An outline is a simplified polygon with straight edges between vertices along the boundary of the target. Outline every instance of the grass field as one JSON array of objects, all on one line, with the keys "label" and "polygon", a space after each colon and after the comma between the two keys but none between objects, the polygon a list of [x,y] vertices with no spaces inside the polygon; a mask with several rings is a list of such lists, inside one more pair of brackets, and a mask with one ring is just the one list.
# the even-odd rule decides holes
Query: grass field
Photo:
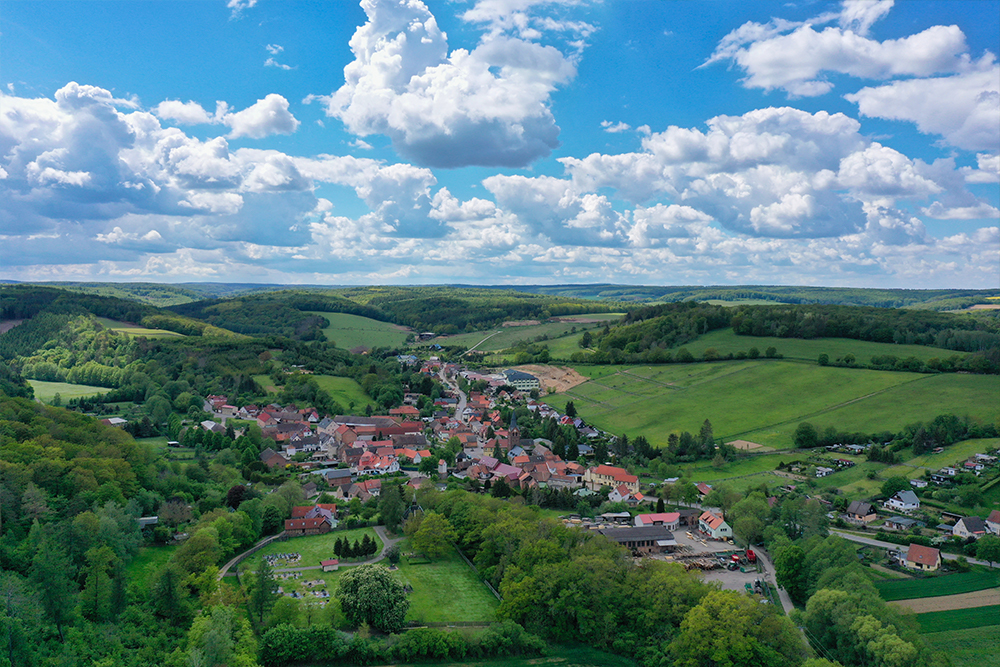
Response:
[{"label": "grass field", "polygon": [[97,321],[106,328],[114,331],[132,336],[143,336],[147,338],[161,338],[184,337],[184,335],[176,332],[160,329],[152,329],[146,328],[130,323],[112,320],[107,318],[97,318]]},{"label": "grass field", "polygon": [[330,326],[322,330],[329,341],[335,342],[336,346],[343,349],[352,349],[359,346],[363,346],[367,348],[378,347],[395,347],[403,345],[408,334],[406,330],[396,325],[351,314],[315,312],[310,311],[310,314],[319,315],[330,321]]},{"label": "grass field", "polygon": [[[378,543],[378,550],[376,554],[381,552],[382,542],[373,529],[369,528],[348,530],[335,530],[323,535],[296,537],[283,541],[272,542],[252,556],[241,563],[240,572],[251,571],[256,568],[263,556],[284,553],[299,553],[302,557],[296,565],[286,565],[276,564],[274,568],[279,569],[285,567],[307,567],[318,566],[321,560],[335,558],[333,546],[336,541],[341,538],[346,539],[352,542],[359,541],[367,534]],[[311,572],[303,576],[313,577]],[[320,574],[321,570],[317,570],[313,573]]]},{"label": "grass field", "polygon": [[992,663],[1000,653],[1000,625],[992,625],[968,629],[927,633],[922,638],[931,648],[948,656],[951,662],[952,667],[981,667]]},{"label": "grass field", "polygon": [[884,600],[891,601],[951,595],[972,592],[1000,586],[1000,572],[973,572],[959,573],[922,579],[890,580],[876,582],[875,585]]},{"label": "grass field", "polygon": [[51,404],[52,400],[58,392],[64,406],[69,399],[93,396],[111,391],[109,388],[86,385],[34,380],[27,380],[34,390],[35,398],[46,404]]},{"label": "grass field", "polygon": [[[472,347],[488,336],[492,336],[475,349],[488,352],[504,350],[524,341],[531,341],[542,335],[548,336],[549,340],[540,342],[540,344],[549,344],[552,348],[553,339],[572,338],[574,347],[576,341],[585,329],[592,329],[603,326],[604,324],[576,321],[566,322],[547,322],[535,325],[512,327],[502,327],[479,332],[440,337],[431,341],[443,345],[456,345]],[[586,320],[597,320],[602,323],[619,319],[623,314],[593,314],[574,316],[574,318]],[[579,334],[570,335],[571,330],[575,328]]]},{"label": "grass field", "polygon": [[266,392],[271,393],[275,393],[279,390],[275,385],[270,375],[264,374],[252,376],[253,380]]},{"label": "grass field", "polygon": [[706,349],[714,348],[722,355],[747,351],[753,346],[762,352],[772,346],[787,359],[805,360],[815,362],[823,352],[833,361],[848,354],[853,354],[859,363],[868,363],[873,355],[892,355],[901,359],[912,357],[925,361],[932,358],[944,359],[954,355],[965,357],[966,353],[925,346],[888,344],[838,338],[803,339],[747,336],[736,335],[730,327],[705,334],[683,346],[697,358],[701,357]]},{"label": "grass field", "polygon": [[354,410],[363,409],[365,405],[370,404],[375,405],[375,401],[367,395],[359,384],[351,378],[326,375],[313,376],[320,388],[326,391],[336,401],[346,409],[353,409],[349,406],[354,405]]},{"label": "grass field", "polygon": [[985,453],[990,450],[1000,447],[1000,437],[991,439],[973,439],[960,442],[945,448],[943,452],[935,454],[928,454],[912,458],[902,464],[915,467],[920,466],[935,469],[964,460],[976,453]]},{"label": "grass field", "polygon": [[728,439],[739,437],[777,448],[792,447],[792,435],[799,422],[809,421],[821,429],[827,426],[866,432],[897,429],[948,411],[994,421],[1000,411],[992,398],[1000,393],[1000,376],[932,375],[825,367],[781,360],[727,362],[635,367],[613,366],[581,366],[576,369],[591,380],[563,394],[549,396],[546,401],[561,409],[571,399],[584,419],[598,427],[615,433],[644,434],[654,446],[665,446],[669,433],[686,430],[696,433],[705,419],[711,420],[716,437]]},{"label": "grass field", "polygon": [[[941,633],[996,625],[1000,615],[1000,605],[931,612],[915,615],[923,633]],[[989,660],[980,664],[990,664]]]},{"label": "grass field", "polygon": [[138,553],[126,569],[128,581],[148,588],[157,572],[167,563],[177,547],[173,546],[151,546],[140,548]]},{"label": "grass field", "polygon": [[447,556],[431,562],[421,561],[413,563],[404,557],[396,573],[403,582],[413,588],[410,598],[410,609],[406,619],[429,623],[465,621],[470,622],[486,622],[494,620],[494,612],[499,603],[474,572],[454,551]]}]

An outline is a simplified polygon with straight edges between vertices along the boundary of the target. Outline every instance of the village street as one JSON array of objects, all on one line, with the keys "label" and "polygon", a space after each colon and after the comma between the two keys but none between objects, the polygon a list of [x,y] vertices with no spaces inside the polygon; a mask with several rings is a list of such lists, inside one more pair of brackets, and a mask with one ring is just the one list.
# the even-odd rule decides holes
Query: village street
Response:
[{"label": "village street", "polygon": [[[854,542],[879,547],[896,551],[907,548],[901,545],[877,540],[834,529],[831,529],[831,533]],[[969,563],[979,565],[1000,569],[1000,563],[993,564],[973,558],[967,558]],[[941,552],[941,557],[945,560],[957,560],[958,555]]]}]

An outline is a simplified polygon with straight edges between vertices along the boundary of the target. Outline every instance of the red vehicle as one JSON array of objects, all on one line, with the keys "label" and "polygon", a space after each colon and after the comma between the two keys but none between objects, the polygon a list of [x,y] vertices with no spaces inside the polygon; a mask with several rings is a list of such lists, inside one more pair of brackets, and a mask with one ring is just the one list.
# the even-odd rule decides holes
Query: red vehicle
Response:
[{"label": "red vehicle", "polygon": [[748,548],[746,551],[746,556],[747,560],[751,563],[756,563],[757,559],[756,555],[754,551]]}]

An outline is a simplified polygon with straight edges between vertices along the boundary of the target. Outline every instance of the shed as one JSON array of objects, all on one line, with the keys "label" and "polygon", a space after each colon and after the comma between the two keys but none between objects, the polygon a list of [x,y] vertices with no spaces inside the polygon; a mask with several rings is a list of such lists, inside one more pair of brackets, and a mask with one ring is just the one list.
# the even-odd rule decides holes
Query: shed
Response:
[{"label": "shed", "polygon": [[339,559],[328,559],[320,562],[323,571],[326,572],[337,571],[339,567]]}]

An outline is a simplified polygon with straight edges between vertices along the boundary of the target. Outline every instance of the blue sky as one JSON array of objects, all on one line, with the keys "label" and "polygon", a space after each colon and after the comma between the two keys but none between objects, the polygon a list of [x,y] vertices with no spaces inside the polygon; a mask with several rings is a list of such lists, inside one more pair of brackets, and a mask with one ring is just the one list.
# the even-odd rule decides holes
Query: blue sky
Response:
[{"label": "blue sky", "polygon": [[901,2],[618,2],[531,0],[308,2],[257,0],[162,2],[7,2],[0,16],[0,278],[24,280],[205,281],[326,284],[419,283],[524,284],[607,282],[643,284],[792,284],[887,287],[998,287],[1000,281],[1000,1]]}]

